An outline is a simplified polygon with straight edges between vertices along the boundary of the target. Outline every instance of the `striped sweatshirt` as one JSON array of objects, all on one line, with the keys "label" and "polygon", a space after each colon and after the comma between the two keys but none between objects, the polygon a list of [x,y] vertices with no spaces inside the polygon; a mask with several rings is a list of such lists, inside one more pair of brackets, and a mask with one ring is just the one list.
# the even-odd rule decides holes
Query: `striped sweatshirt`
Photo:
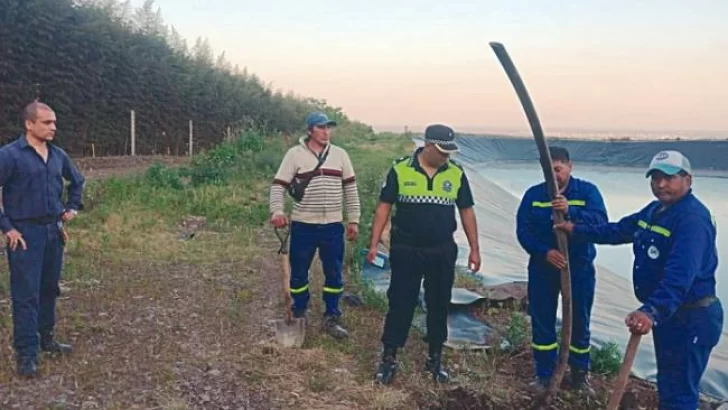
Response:
[{"label": "striped sweatshirt", "polygon": [[[349,155],[343,148],[330,144],[327,148],[329,152],[326,160],[311,179],[301,202],[294,202],[290,220],[306,223],[321,224],[344,222],[343,210],[345,206],[348,223],[358,223],[360,216],[360,204],[354,170]],[[306,137],[302,137],[297,145],[289,149],[285,155],[274,178],[270,189],[269,208],[271,215],[284,214],[284,202],[287,188],[294,176],[303,177],[308,176],[318,163],[318,156],[306,146]]]}]

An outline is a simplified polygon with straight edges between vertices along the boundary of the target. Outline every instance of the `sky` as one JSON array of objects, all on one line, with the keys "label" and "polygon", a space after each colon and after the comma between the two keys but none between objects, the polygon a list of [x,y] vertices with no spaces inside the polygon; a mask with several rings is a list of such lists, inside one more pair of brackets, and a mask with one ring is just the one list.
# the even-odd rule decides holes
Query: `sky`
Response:
[{"label": "sky", "polygon": [[[488,43],[495,40],[504,44],[525,82],[545,131],[664,132],[693,132],[728,137],[728,29],[724,28],[728,17],[728,0],[614,0],[610,1],[520,0],[502,1],[478,0],[420,1],[371,0],[354,5],[354,1],[314,0],[233,1],[229,0],[155,0],[155,5],[161,9],[165,23],[174,26],[191,47],[197,37],[207,38],[217,55],[224,51],[228,60],[257,75],[273,88],[322,99],[343,109],[349,117],[369,124],[380,130],[422,130],[428,123],[443,122],[462,132],[529,131],[528,123],[513,88]],[[131,0],[136,7],[144,0]]]}]

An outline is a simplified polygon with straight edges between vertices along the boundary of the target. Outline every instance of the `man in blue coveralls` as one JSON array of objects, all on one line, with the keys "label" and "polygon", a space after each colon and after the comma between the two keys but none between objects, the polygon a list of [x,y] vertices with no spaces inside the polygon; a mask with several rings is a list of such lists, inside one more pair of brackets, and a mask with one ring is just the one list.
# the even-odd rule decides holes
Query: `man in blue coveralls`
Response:
[{"label": "man in blue coveralls", "polygon": [[536,377],[528,388],[537,393],[548,387],[556,364],[558,348],[556,329],[556,313],[561,286],[560,271],[568,263],[571,270],[573,309],[573,325],[569,359],[571,380],[571,385],[574,389],[592,392],[588,385],[587,376],[590,363],[590,316],[594,298],[596,249],[592,242],[576,240],[570,242],[568,260],[559,252],[553,228],[552,211],[562,212],[567,220],[592,224],[601,224],[609,221],[601,193],[595,185],[571,175],[573,165],[568,151],[560,147],[551,147],[550,152],[560,194],[552,201],[545,182],[531,187],[525,192],[517,212],[517,238],[522,247],[530,256],[528,266],[528,301],[532,327],[532,344]]},{"label": "man in blue coveralls", "polygon": [[572,237],[604,244],[618,244],[633,243],[634,262],[633,279],[635,295],[642,305],[626,317],[625,322],[632,333],[647,334],[652,329],[657,365],[657,379],[660,409],[697,409],[699,404],[699,382],[707,366],[710,354],[719,341],[723,324],[723,307],[716,295],[715,272],[718,264],[715,221],[706,206],[693,195],[690,161],[678,151],[662,151],[653,158],[646,175],[651,178],[651,189],[657,199],[636,213],[625,217],[615,223],[579,223],[565,222],[554,227],[571,233]]},{"label": "man in blue coveralls", "polygon": [[[37,375],[38,359],[38,350],[59,354],[70,354],[71,346],[57,342],[54,338],[55,312],[55,301],[60,292],[59,288],[65,239],[63,223],[72,219],[81,207],[84,178],[78,171],[69,157],[62,149],[49,143],[54,139],[56,128],[56,115],[50,107],[40,102],[33,102],[25,108],[23,115],[26,133],[0,149],[0,180],[3,208],[0,212],[0,227],[7,238],[7,250],[9,267],[13,316],[13,344],[17,360],[17,371],[20,376],[32,377]],[[63,204],[61,198],[65,179],[70,181],[67,205]]]}]

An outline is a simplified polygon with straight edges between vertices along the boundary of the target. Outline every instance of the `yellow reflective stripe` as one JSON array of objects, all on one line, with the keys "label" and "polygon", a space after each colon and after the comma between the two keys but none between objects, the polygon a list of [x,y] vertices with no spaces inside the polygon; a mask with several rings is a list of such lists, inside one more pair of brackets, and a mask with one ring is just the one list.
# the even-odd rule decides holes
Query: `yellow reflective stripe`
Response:
[{"label": "yellow reflective stripe", "polygon": [[294,289],[290,289],[290,292],[294,294],[297,294],[302,293],[308,290],[309,289],[309,285],[308,284],[304,286],[303,287]]},{"label": "yellow reflective stripe", "polygon": [[542,351],[548,351],[558,349],[558,343],[554,343],[549,345],[540,345],[533,343],[532,342],[532,346],[535,350]]},{"label": "yellow reflective stripe", "polygon": [[[540,207],[544,208],[551,207],[551,202],[532,201],[532,206],[535,207]],[[570,200],[568,201],[567,201],[569,205],[574,206],[585,206],[587,201],[583,200]]]},{"label": "yellow reflective stripe", "polygon": [[650,230],[654,232],[662,235],[666,237],[670,237],[671,235],[671,231],[663,227],[655,225],[650,225],[646,222],[642,220],[638,220],[638,226],[644,229]]},{"label": "yellow reflective stripe", "polygon": [[329,293],[341,293],[345,290],[342,288],[337,288],[323,287],[323,291]]},{"label": "yellow reflective stripe", "polygon": [[571,351],[577,354],[585,354],[590,352],[590,347],[585,348],[583,349],[577,348],[573,346],[570,346],[570,351]]}]

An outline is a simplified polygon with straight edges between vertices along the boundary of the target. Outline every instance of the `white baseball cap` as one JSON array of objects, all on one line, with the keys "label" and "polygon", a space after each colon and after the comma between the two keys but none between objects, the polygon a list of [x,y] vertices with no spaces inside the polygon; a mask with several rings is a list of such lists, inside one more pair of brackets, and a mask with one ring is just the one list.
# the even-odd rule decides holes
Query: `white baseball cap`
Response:
[{"label": "white baseball cap", "polygon": [[691,166],[689,161],[683,154],[678,151],[670,150],[665,151],[661,151],[654,156],[646,173],[646,177],[649,177],[652,171],[658,170],[668,175],[674,175],[682,171],[686,172],[687,174],[691,174]]}]

